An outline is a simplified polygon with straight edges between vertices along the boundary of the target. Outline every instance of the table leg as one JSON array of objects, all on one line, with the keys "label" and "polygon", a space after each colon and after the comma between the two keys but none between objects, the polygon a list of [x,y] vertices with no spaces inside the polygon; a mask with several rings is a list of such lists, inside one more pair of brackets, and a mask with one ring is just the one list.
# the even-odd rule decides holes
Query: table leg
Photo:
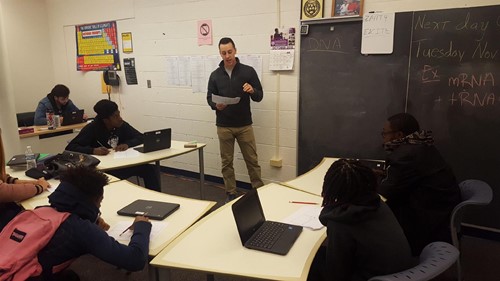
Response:
[{"label": "table leg", "polygon": [[204,197],[204,164],[203,151],[203,147],[202,147],[198,150],[199,154],[199,165],[200,183],[200,197],[203,201]]},{"label": "table leg", "polygon": [[207,274],[207,281],[215,281],[214,275],[212,274]]}]

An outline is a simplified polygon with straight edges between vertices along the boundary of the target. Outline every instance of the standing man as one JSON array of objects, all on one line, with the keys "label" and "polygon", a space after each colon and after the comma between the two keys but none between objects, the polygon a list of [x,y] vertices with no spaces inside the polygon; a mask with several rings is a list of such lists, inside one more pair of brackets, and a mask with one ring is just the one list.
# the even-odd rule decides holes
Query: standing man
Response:
[{"label": "standing man", "polygon": [[[263,98],[263,92],[262,87],[256,72],[253,68],[247,65],[240,63],[238,58],[235,57],[237,51],[234,43],[232,39],[226,37],[219,40],[219,53],[223,61],[220,63],[218,68],[211,73],[208,84],[207,101],[211,108],[216,111],[216,120],[217,132],[219,140],[222,166],[222,173],[224,181],[226,193],[226,203],[237,197],[235,173],[233,168],[234,150],[234,141],[237,141],[245,161],[250,179],[253,188],[257,188],[264,185],[261,176],[261,169],[258,163],[258,159],[255,139],[252,126],[252,120],[250,106],[250,99],[256,102],[260,102]],[[216,95],[231,98],[240,98],[238,103],[234,104],[214,103],[212,95]]]},{"label": "standing man", "polygon": [[[65,113],[71,112],[79,110],[73,103],[69,98],[70,91],[69,88],[61,84],[57,84],[51,91],[47,96],[40,100],[35,112],[34,125],[47,125],[46,114],[47,111],[52,111],[56,115],[62,115]],[[84,115],[84,119],[88,119],[86,115]]]}]

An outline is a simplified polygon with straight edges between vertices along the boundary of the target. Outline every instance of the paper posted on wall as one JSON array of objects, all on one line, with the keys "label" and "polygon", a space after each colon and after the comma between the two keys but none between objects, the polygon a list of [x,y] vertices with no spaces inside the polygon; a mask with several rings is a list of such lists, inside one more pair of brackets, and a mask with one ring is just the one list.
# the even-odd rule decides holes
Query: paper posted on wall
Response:
[{"label": "paper posted on wall", "polygon": [[212,94],[212,102],[213,102],[217,104],[224,104],[228,105],[235,104],[239,103],[240,99],[240,97],[235,97],[233,98],[220,96],[218,95]]}]

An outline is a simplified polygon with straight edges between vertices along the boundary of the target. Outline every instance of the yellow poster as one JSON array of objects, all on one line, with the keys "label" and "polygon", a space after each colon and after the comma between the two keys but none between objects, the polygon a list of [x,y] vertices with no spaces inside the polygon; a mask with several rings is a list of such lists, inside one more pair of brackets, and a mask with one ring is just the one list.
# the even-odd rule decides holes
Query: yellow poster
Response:
[{"label": "yellow poster", "polygon": [[132,40],[132,36],[131,32],[125,32],[127,33],[122,33],[122,48],[124,53],[132,53],[133,51]]},{"label": "yellow poster", "polygon": [[301,18],[302,20],[323,18],[323,0],[302,0],[301,14]]}]

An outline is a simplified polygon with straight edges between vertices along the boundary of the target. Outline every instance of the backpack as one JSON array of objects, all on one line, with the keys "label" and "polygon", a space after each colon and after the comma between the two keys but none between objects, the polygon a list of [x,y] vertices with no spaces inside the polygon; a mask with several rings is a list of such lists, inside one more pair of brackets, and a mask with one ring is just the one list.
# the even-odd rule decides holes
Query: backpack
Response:
[{"label": "backpack", "polygon": [[25,210],[18,215],[11,221],[7,225],[0,234],[0,281],[12,281],[25,280],[33,276],[39,276],[42,272],[42,267],[38,261],[38,254],[49,242],[61,224],[69,217],[70,213],[57,211],[51,207],[41,207],[34,210]]}]

